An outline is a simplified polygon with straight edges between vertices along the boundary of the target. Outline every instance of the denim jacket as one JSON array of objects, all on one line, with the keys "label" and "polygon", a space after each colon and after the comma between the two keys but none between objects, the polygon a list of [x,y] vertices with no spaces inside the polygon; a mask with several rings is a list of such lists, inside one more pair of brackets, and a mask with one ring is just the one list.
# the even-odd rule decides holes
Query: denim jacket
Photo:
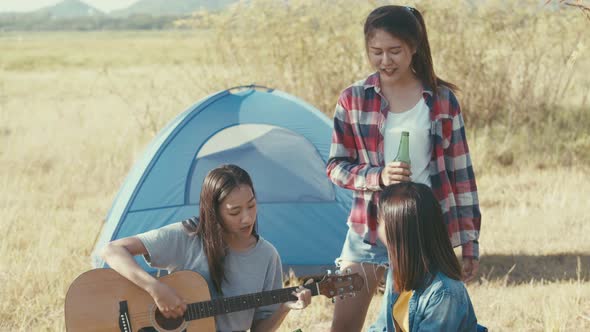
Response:
[{"label": "denim jacket", "polygon": [[[472,304],[464,284],[460,281],[452,279],[441,273],[437,273],[431,283],[424,288],[415,290],[409,302],[409,326],[411,332],[424,331],[478,331],[477,321]],[[372,332],[383,331],[391,332],[395,330],[392,314],[392,308],[399,295],[386,289],[386,294],[387,300],[385,317],[381,316],[377,322],[368,329]],[[385,326],[385,318],[387,322]]]}]

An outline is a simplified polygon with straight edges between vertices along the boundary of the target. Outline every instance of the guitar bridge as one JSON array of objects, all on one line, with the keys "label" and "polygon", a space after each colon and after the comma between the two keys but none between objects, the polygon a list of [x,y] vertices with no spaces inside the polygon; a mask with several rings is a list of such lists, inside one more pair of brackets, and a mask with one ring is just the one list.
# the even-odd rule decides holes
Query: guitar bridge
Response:
[{"label": "guitar bridge", "polygon": [[129,314],[127,303],[127,301],[120,301],[119,304],[119,327],[121,332],[131,332],[132,328],[130,323]]}]

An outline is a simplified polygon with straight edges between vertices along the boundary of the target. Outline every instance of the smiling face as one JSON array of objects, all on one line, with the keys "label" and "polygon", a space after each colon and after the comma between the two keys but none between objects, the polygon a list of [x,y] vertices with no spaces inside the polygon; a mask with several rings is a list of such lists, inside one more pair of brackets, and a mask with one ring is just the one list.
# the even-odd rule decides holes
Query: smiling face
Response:
[{"label": "smiling face", "polygon": [[255,197],[251,187],[247,185],[240,185],[235,188],[222,200],[219,207],[219,211],[223,224],[225,233],[237,239],[246,240],[250,238],[255,224],[257,213],[257,206]]},{"label": "smiling face", "polygon": [[367,43],[367,50],[369,62],[374,69],[380,73],[381,85],[388,85],[411,78],[413,74],[411,69],[412,57],[415,52],[415,49],[400,39],[381,29],[376,29]]}]

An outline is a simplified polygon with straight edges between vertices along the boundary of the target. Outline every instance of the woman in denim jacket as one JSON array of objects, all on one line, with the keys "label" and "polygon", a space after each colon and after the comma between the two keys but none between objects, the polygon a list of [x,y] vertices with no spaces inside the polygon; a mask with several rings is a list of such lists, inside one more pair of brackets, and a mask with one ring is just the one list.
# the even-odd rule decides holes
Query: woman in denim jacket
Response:
[{"label": "woman in denim jacket", "polygon": [[407,182],[386,187],[380,197],[378,215],[379,221],[378,236],[387,246],[390,263],[393,273],[393,292],[386,293],[387,301],[387,331],[477,331],[477,321],[469,295],[461,279],[461,267],[452,247],[444,224],[440,205],[429,187],[423,184]]}]

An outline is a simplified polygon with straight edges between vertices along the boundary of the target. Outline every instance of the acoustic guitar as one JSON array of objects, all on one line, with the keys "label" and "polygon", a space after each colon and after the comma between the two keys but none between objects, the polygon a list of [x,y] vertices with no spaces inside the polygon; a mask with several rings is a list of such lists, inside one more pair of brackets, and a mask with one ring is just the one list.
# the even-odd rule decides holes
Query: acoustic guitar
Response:
[{"label": "acoustic guitar", "polygon": [[[286,288],[231,297],[211,299],[207,283],[201,275],[192,271],[179,271],[159,278],[160,281],[170,286],[189,303],[183,317],[170,320],[164,317],[149,294],[112,269],[94,269],[80,275],[69,287],[65,302],[65,322],[67,332],[89,331],[122,332],[179,332],[186,331],[215,332],[214,316],[218,315],[296,300],[297,298],[291,294],[297,287]],[[326,275],[321,281],[307,284],[303,286],[310,290],[313,296],[321,294],[329,298],[342,297],[346,294],[355,292],[363,288],[364,280],[356,273],[347,275]]]}]

